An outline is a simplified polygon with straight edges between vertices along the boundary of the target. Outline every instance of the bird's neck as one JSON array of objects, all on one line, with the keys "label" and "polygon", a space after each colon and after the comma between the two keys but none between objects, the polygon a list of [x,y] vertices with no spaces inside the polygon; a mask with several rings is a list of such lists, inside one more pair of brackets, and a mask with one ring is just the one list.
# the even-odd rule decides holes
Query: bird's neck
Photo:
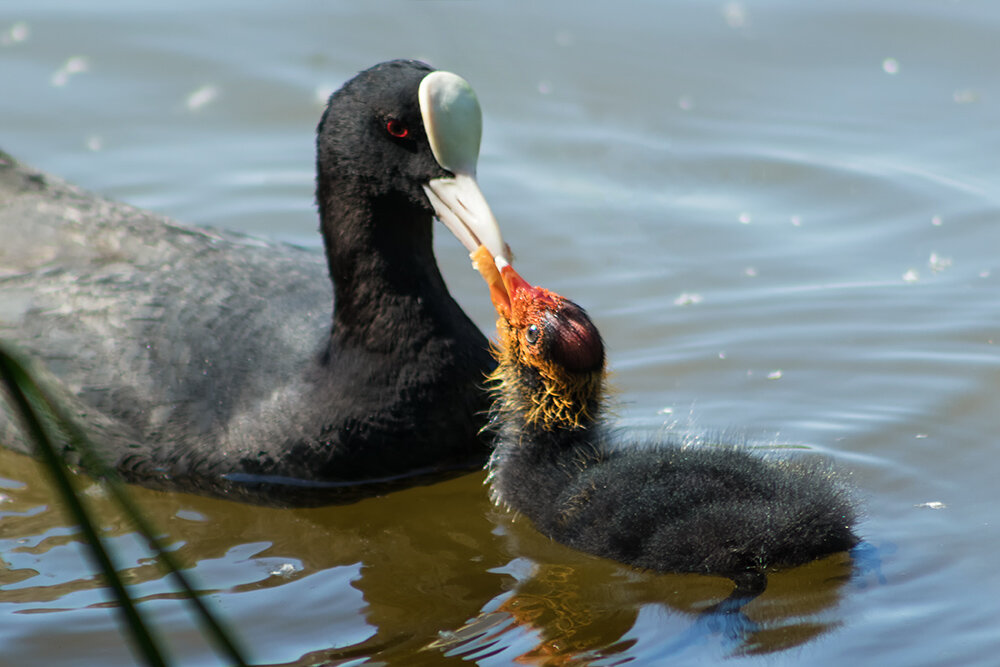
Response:
[{"label": "bird's neck", "polygon": [[603,369],[590,373],[568,373],[556,368],[538,368],[516,363],[515,354],[508,350],[495,350],[498,366],[488,379],[494,393],[494,415],[496,423],[507,425],[518,430],[524,436],[524,441],[543,441],[556,445],[562,442],[571,443],[582,434],[594,429],[600,422],[603,405],[606,375]]},{"label": "bird's neck", "polygon": [[432,215],[416,208],[400,197],[387,196],[380,199],[342,196],[330,196],[320,203],[320,215],[330,273],[334,288],[334,331],[343,334],[354,332],[367,340],[402,333],[384,330],[416,315],[399,311],[429,308],[428,303],[452,302],[433,256],[432,237]]},{"label": "bird's neck", "polygon": [[[513,378],[509,376],[494,384],[495,397],[491,422],[495,429],[494,449],[488,464],[490,487],[493,500],[530,518],[543,533],[555,528],[547,523],[566,488],[571,483],[583,463],[601,455],[603,438],[603,423],[600,417],[600,402],[595,396],[590,406],[540,406],[541,397],[535,391],[526,396],[525,389],[536,381],[531,378]],[[593,378],[596,383],[603,382],[603,377]]]}]

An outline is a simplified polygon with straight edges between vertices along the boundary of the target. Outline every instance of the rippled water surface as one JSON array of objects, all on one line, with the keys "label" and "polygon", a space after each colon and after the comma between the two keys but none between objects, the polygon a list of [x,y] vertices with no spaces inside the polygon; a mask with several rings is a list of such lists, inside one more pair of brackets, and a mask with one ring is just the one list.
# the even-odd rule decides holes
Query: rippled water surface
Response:
[{"label": "rippled water surface", "polygon": [[[480,180],[528,279],[571,296],[588,308],[607,339],[623,426],[651,433],[737,432],[764,446],[801,443],[849,472],[864,502],[867,555],[853,563],[842,555],[773,576],[766,592],[729,623],[701,613],[729,593],[726,579],[650,575],[573,553],[490,508],[480,474],[345,506],[304,511],[266,509],[185,495],[136,491],[210,599],[239,632],[260,664],[663,664],[747,663],[790,664],[994,665],[1000,648],[1000,576],[997,572],[1000,403],[1000,161],[1000,4],[985,1],[695,2],[617,4],[550,3],[188,3],[146,11],[115,0],[82,3],[9,0],[0,7],[0,146],[21,159],[96,191],[194,223],[238,229],[318,247],[312,194],[313,132],[326,94],[358,70],[391,57],[418,57],[461,74],[475,86],[486,112]],[[0,665],[127,665],[133,662],[102,589],[37,464],[0,449]],[[97,497],[109,534],[144,609],[154,616],[179,665],[220,665],[123,517]],[[438,255],[453,292],[485,330],[492,329],[491,307],[458,242],[439,232]]]}]

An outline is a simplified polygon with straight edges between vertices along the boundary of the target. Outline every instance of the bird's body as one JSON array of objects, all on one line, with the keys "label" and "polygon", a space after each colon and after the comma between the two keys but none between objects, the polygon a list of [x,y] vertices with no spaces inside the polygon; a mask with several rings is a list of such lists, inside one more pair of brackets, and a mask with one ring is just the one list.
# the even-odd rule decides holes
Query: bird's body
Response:
[{"label": "bird's body", "polygon": [[[425,135],[416,90],[432,69],[412,61],[394,61],[365,71],[333,96],[318,130],[317,193],[326,254],[230,233],[186,227],[156,215],[97,197],[0,156],[0,307],[0,336],[24,349],[125,478],[148,485],[281,504],[315,504],[353,499],[386,487],[481,465],[489,451],[480,430],[487,401],[481,387],[483,374],[493,367],[484,337],[448,293],[433,256],[431,224],[435,211],[424,192],[427,183],[452,177],[435,161]],[[0,410],[0,444],[28,450],[12,420]]]},{"label": "bird's body", "polygon": [[480,256],[476,262],[490,284],[499,315],[493,423],[497,436],[489,465],[491,490],[497,503],[529,518],[542,533],[568,546],[645,569],[667,572],[693,572],[737,577],[775,567],[792,566],[854,547],[858,540],[852,531],[856,513],[847,491],[828,466],[817,461],[762,457],[738,445],[682,445],[666,441],[629,441],[603,419],[605,371],[604,347],[597,329],[579,306],[553,293],[528,285],[507,265],[501,279]]},{"label": "bird's body", "polygon": [[531,520],[542,533],[571,547],[641,568],[665,572],[690,572],[731,576],[744,571],[797,565],[852,547],[857,543],[849,528],[853,520],[853,510],[826,466],[819,462],[764,458],[737,445],[682,445],[670,442],[632,442],[600,433],[588,440],[578,440],[569,448],[547,448],[551,443],[539,438],[526,447],[525,433],[499,427],[496,451],[490,463],[494,498]]}]

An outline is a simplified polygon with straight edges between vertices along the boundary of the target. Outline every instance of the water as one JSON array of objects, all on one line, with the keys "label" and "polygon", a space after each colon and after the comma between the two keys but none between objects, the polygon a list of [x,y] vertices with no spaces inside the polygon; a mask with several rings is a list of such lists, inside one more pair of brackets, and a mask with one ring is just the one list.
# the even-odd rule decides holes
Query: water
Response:
[{"label": "water", "polygon": [[[272,510],[177,494],[136,492],[209,596],[264,664],[485,664],[705,663],[991,665],[1000,647],[997,525],[1000,241],[998,32],[1000,5],[987,2],[904,1],[632,3],[608,9],[579,3],[174,3],[168,12],[107,0],[85,3],[9,0],[0,11],[0,145],[20,158],[92,189],[193,223],[245,230],[316,246],[319,241],[312,199],[313,133],[324,95],[358,70],[390,57],[419,57],[461,74],[475,86],[486,112],[480,180],[528,279],[569,295],[589,309],[607,339],[623,426],[650,433],[738,432],[763,445],[802,443],[849,471],[866,508],[860,531],[875,550],[856,567],[837,557],[778,575],[734,627],[698,615],[730,590],[722,578],[647,575],[575,554],[490,508],[480,474],[334,509]],[[133,660],[44,475],[34,461],[0,450],[0,665],[128,665]],[[179,665],[219,665],[120,514],[99,499],[110,537],[145,609],[154,615]],[[484,329],[492,329],[491,306],[456,241],[439,232],[437,253],[454,294]]]}]

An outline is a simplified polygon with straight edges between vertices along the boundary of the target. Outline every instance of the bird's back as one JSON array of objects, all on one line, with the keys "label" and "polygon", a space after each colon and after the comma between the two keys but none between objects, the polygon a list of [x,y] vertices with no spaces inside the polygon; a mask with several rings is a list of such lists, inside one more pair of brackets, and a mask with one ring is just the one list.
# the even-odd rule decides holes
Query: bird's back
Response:
[{"label": "bird's back", "polygon": [[0,338],[12,341],[61,379],[62,384],[93,408],[112,416],[139,436],[169,438],[172,430],[189,427],[209,433],[247,402],[270,390],[274,378],[297,373],[292,365],[313,353],[329,328],[332,294],[322,254],[232,234],[189,228],[130,206],[98,198],[57,180],[18,165],[0,153],[0,233],[6,241],[0,246]]},{"label": "bird's back", "polygon": [[[492,363],[483,336],[445,291],[428,300],[409,299],[392,349],[368,349],[363,338],[348,348],[330,341],[334,299],[325,256],[320,252],[231,233],[185,227],[169,219],[99,197],[23,166],[0,151],[0,275],[0,337],[27,353],[36,371],[126,477],[146,485],[284,504],[340,502],[481,465],[487,452],[479,431],[487,397],[478,388]],[[0,404],[0,445],[28,452],[13,416]]]}]

